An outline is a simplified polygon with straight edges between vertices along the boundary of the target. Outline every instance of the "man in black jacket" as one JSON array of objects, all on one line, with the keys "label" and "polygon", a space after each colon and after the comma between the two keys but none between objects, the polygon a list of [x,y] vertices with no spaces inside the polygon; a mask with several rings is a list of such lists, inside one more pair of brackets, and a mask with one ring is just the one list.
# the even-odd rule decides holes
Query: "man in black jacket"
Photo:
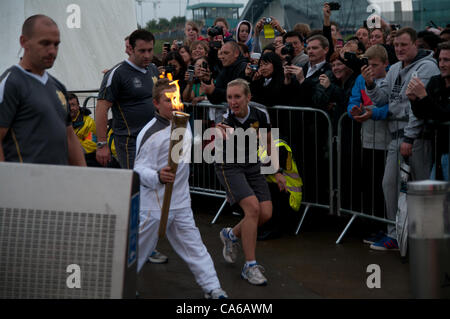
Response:
[{"label": "man in black jacket", "polygon": [[[408,85],[406,93],[411,102],[411,107],[414,114],[417,118],[429,120],[427,127],[427,131],[435,130],[436,126],[434,124],[450,121],[450,41],[446,41],[438,46],[439,52],[439,63],[440,75],[432,76],[426,88],[418,78],[413,78]],[[443,178],[448,181],[448,163],[449,141],[449,126],[438,126],[436,148],[437,159],[441,158],[446,161],[438,161],[438,167],[442,164],[443,168],[447,167],[447,170],[443,169]],[[437,173],[436,178],[442,177]],[[441,172],[438,168],[437,172]]]},{"label": "man in black jacket", "polygon": [[226,88],[228,83],[235,79],[240,78],[246,79],[245,73],[245,69],[247,65],[247,62],[241,54],[239,46],[236,42],[230,41],[223,45],[219,52],[219,58],[222,62],[223,68],[216,79],[215,83],[207,84],[203,82],[201,83],[202,88],[207,95],[209,101],[213,104],[218,104],[226,102]]},{"label": "man in black jacket", "polygon": [[300,92],[296,96],[296,100],[294,101],[294,105],[315,107],[314,103],[312,98],[317,87],[320,83],[320,76],[325,73],[330,79],[332,76],[331,65],[325,60],[329,49],[329,42],[323,35],[316,35],[311,37],[307,40],[309,61],[303,68],[298,67],[294,65],[285,65],[285,84],[292,86],[292,92]]},{"label": "man in black jacket", "polygon": [[[293,112],[291,116],[292,120],[290,123],[296,123],[295,129],[291,124],[291,129],[295,137],[290,143],[294,151],[294,158],[304,158],[303,167],[299,168],[305,184],[305,197],[311,195],[312,189],[311,185],[316,185],[320,192],[315,194],[315,200],[321,203],[325,203],[329,200],[328,187],[328,168],[327,157],[322,154],[329,154],[328,135],[328,124],[327,120],[324,116],[309,112]],[[329,49],[329,42],[323,35],[315,35],[307,39],[309,62],[302,68],[292,65],[285,65],[285,84],[291,86],[290,90],[295,93],[292,105],[304,107],[309,107],[318,108],[322,105],[315,105],[313,97],[321,83],[324,73],[328,78],[332,77],[331,65],[325,60]],[[306,187],[310,184],[310,188]]]}]

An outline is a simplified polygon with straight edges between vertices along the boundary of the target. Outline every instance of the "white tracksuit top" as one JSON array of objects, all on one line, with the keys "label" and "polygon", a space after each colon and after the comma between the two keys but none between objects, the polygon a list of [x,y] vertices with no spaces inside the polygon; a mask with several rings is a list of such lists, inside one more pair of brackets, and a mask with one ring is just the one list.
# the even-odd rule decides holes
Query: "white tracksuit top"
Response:
[{"label": "white tracksuit top", "polygon": [[[171,122],[155,112],[155,117],[141,130],[137,138],[136,147],[136,156],[134,170],[140,175],[140,210],[156,210],[160,211],[163,201],[165,189],[165,185],[160,183],[157,172],[168,165],[168,160],[171,130]],[[189,188],[189,163],[190,161],[192,134],[188,123],[183,139],[183,154],[177,169],[171,200],[170,209],[176,209],[190,207],[191,203]]]}]

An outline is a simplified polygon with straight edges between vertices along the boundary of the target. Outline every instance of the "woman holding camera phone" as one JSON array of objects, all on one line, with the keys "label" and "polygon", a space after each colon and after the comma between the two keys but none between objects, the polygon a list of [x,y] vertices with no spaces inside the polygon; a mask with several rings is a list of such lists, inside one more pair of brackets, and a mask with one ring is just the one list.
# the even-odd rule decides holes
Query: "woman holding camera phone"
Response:
[{"label": "woman holding camera phone", "polygon": [[179,80],[180,91],[183,92],[187,84],[184,77],[187,67],[181,55],[176,51],[170,51],[163,60],[163,66],[158,67],[159,72],[170,73],[172,74],[173,80]]},{"label": "woman holding camera phone", "polygon": [[[257,65],[248,64],[245,72],[247,77],[251,78],[250,87],[252,94],[252,101],[265,105],[269,107],[276,105],[284,105],[284,101],[280,98],[285,98],[285,94],[281,93],[284,86],[284,73],[281,58],[276,54],[272,52],[269,52],[262,55]],[[270,115],[272,119],[272,114],[270,114]]]},{"label": "woman holding camera phone", "polygon": [[189,71],[185,73],[185,79],[187,82],[186,88],[183,92],[183,102],[192,102],[193,106],[194,106],[198,103],[207,99],[206,94],[201,87],[201,82],[210,83],[211,81],[211,73],[209,69],[206,57],[201,57],[194,61],[193,68],[193,72],[189,72]]}]

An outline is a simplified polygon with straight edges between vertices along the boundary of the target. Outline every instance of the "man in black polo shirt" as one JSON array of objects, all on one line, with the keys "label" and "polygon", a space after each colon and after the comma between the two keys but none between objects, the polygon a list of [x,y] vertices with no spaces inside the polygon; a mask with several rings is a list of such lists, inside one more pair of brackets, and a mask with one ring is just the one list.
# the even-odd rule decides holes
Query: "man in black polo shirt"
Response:
[{"label": "man in black polo shirt", "polygon": [[0,161],[51,164],[87,166],[81,146],[72,128],[66,89],[58,80],[45,71],[52,67],[57,55],[60,40],[58,27],[54,21],[45,15],[35,15],[30,17],[24,22],[19,42],[24,49],[24,54],[19,64],[10,67],[0,78]]},{"label": "man in black polo shirt", "polygon": [[[225,260],[230,263],[235,263],[237,255],[237,240],[241,238],[246,261],[240,276],[253,285],[267,285],[267,280],[262,273],[263,269],[256,261],[255,253],[257,234],[257,227],[263,224],[271,218],[272,212],[272,204],[269,189],[265,178],[261,173],[261,164],[257,158],[257,146],[256,139],[260,129],[267,129],[267,141],[271,140],[270,121],[267,111],[263,109],[249,106],[251,96],[248,84],[245,80],[237,79],[229,83],[227,89],[227,100],[229,104],[229,110],[224,116],[224,122],[217,125],[223,136],[227,136],[226,139],[239,139],[239,135],[243,134],[243,130],[248,132],[248,140],[240,145],[236,141],[231,149],[226,142],[223,151],[223,161],[217,155],[215,168],[217,177],[227,192],[227,198],[231,205],[238,203],[244,211],[245,216],[241,222],[232,228],[224,228],[220,233],[220,237],[224,245],[223,254]],[[270,143],[268,143],[268,152],[270,156]],[[235,130],[232,134],[230,130]]]},{"label": "man in black polo shirt", "polygon": [[122,168],[130,169],[134,168],[134,162],[137,136],[140,131],[154,116],[154,107],[152,101],[152,88],[157,79],[158,73],[157,69],[151,62],[153,56],[154,36],[150,32],[143,30],[136,30],[130,36],[129,41],[132,51],[128,59],[124,61],[108,72],[102,83],[97,106],[96,122],[98,139],[97,148],[97,161],[105,167],[110,159],[110,151],[106,141],[107,121],[108,110],[112,107],[113,119],[113,129],[115,136],[115,143],[119,162]]}]

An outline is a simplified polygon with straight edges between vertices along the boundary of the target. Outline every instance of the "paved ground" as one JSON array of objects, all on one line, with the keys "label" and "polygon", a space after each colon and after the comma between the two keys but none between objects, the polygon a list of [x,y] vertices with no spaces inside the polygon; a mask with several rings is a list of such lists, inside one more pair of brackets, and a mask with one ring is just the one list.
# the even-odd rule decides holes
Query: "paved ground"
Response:
[{"label": "paved ground", "polygon": [[[218,233],[223,227],[235,225],[240,218],[232,214],[230,209],[226,210],[214,225],[210,223],[221,204],[220,200],[197,196],[193,198],[194,215],[204,241],[213,259],[221,284],[231,298],[254,299],[344,298],[411,298],[409,279],[409,266],[407,262],[402,261],[398,252],[379,252],[370,250],[361,240],[367,232],[377,226],[362,220],[355,220],[342,244],[335,244],[337,238],[344,228],[349,217],[329,216],[327,212],[319,209],[310,211],[299,234],[287,234],[277,239],[258,241],[257,248],[257,261],[264,266],[269,283],[265,288],[252,286],[240,278],[240,271],[244,261],[243,253],[235,265],[226,264],[222,256],[222,246]],[[175,253],[165,238],[158,245],[158,250],[168,255],[170,263],[161,265],[146,264],[138,278],[138,288],[141,298],[163,299],[174,298],[203,298],[203,294],[186,265]],[[378,264],[381,270],[381,288],[369,289],[366,282],[371,273],[366,272],[369,264]]]}]

